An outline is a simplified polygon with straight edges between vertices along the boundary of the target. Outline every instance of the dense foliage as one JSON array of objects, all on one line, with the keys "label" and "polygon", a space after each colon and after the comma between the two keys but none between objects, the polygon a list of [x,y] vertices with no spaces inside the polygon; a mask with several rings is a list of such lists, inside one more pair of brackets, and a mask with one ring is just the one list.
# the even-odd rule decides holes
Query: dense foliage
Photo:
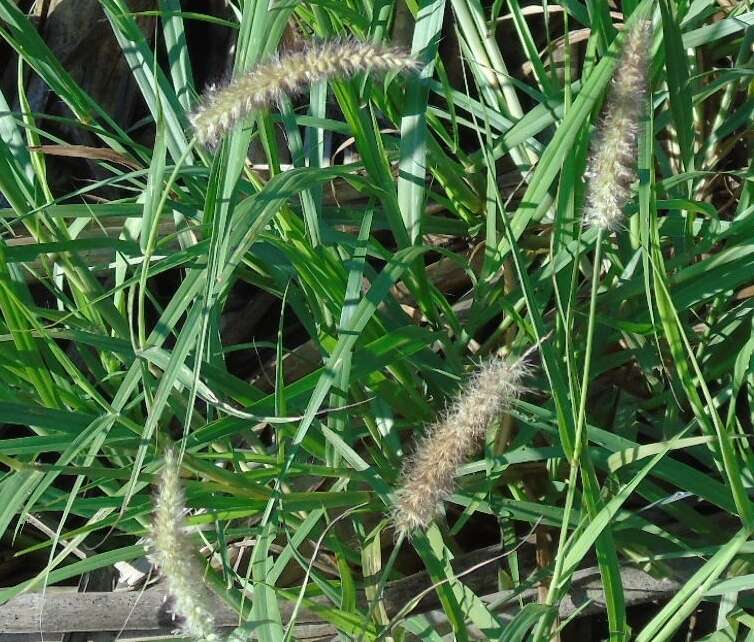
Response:
[{"label": "dense foliage", "polygon": [[[296,616],[309,609],[347,640],[399,639],[549,639],[552,627],[565,626],[570,582],[585,568],[599,569],[603,589],[593,636],[612,639],[663,640],[682,634],[712,640],[754,639],[750,592],[754,585],[753,422],[754,264],[751,144],[754,15],[747,3],[708,0],[530,3],[471,0],[310,0],[301,3],[242,0],[213,17],[172,0],[135,12],[122,0],[99,0],[98,15],[112,32],[136,100],[130,121],[117,118],[75,80],[21,3],[0,0],[0,26],[6,63],[0,98],[0,218],[0,530],[3,555],[25,562],[3,574],[0,601],[144,557],[157,480],[168,448],[178,456],[195,549],[206,583],[250,622],[249,631],[266,642],[298,635]],[[443,509],[431,525],[398,535],[393,519],[404,464],[429,425],[435,424],[485,359],[520,356],[537,345],[527,358],[526,389],[501,418],[492,412],[484,441],[438,493]],[[345,73],[313,75],[311,85],[252,103],[205,146],[195,139],[190,120],[210,79],[241,76],[260,62],[333,40],[398,47],[420,62],[416,70],[361,64]],[[594,161],[609,134],[595,135],[630,28],[651,20],[638,88],[603,119],[610,129],[626,134],[617,113],[639,118],[622,153],[632,165],[616,187],[588,197],[584,177],[613,156]],[[653,607],[631,608],[637,597],[625,588],[627,568],[677,582]],[[432,604],[387,600],[398,579],[424,571]],[[620,224],[582,226],[585,203],[593,210],[608,193],[626,210]],[[456,575],[450,560],[486,550],[487,583]],[[207,68],[210,24],[228,68]]]}]

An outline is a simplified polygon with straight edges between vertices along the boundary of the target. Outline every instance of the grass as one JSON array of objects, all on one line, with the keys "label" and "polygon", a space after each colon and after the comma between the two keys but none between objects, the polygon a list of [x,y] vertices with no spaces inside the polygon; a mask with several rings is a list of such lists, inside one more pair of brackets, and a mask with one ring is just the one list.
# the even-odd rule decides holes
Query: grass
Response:
[{"label": "grass", "polygon": [[[4,552],[28,562],[27,572],[2,578],[1,601],[144,555],[155,481],[168,446],[180,451],[191,520],[216,555],[205,581],[250,622],[263,642],[291,638],[290,605],[312,609],[348,640],[471,638],[548,640],[576,571],[598,565],[605,594],[604,620],[594,619],[594,637],[617,640],[753,639],[752,472],[753,236],[750,136],[753,12],[748,3],[623,1],[617,14],[602,3],[571,1],[547,5],[456,0],[274,3],[246,0],[220,19],[186,11],[177,0],[158,2],[153,33],[145,34],[123,0],[99,2],[149,114],[139,129],[120,126],[76,83],[14,0],[0,0],[0,36],[17,55],[17,79],[0,96],[0,189],[8,206],[0,212],[0,535]],[[402,45],[425,64],[416,76],[367,76],[317,83],[301,98],[258,112],[211,151],[194,142],[188,119],[200,92],[191,26],[209,21],[236,34],[232,71],[238,75],[280,49],[286,29],[298,41],[347,37]],[[519,355],[541,341],[527,393],[489,434],[485,449],[463,467],[445,511],[426,531],[396,541],[389,519],[402,461],[480,359],[496,353]],[[629,25],[648,15],[655,21],[650,70],[652,94],[639,142],[637,184],[623,230],[605,234],[580,226],[588,149],[622,48],[622,10]],[[428,571],[445,621],[435,625],[411,603],[396,616],[380,602],[381,589],[419,569]],[[659,578],[675,568],[669,560],[686,560],[681,589],[654,607],[631,608],[622,587],[625,568],[636,566]],[[55,149],[89,157],[61,134],[61,125],[89,132],[99,151],[95,180],[54,182]],[[504,543],[497,582],[483,593],[453,571],[451,560],[478,547]],[[506,618],[483,597],[498,590],[540,588],[541,600]],[[27,92],[29,76],[38,76],[70,112],[63,118],[34,112]],[[237,567],[227,557],[232,542],[247,542],[248,554]],[[251,144],[266,167],[246,161]],[[528,563],[536,547],[543,569]],[[702,605],[703,623],[690,617]]]}]

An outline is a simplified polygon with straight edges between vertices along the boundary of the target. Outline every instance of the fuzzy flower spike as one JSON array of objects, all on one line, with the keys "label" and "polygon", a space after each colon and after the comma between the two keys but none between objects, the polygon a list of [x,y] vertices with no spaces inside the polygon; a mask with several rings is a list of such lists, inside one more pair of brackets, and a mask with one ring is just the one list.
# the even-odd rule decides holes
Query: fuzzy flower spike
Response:
[{"label": "fuzzy flower spike", "polygon": [[638,134],[647,91],[648,55],[651,43],[651,21],[639,21],[628,34],[613,82],[605,113],[593,144],[587,172],[587,188],[586,203],[583,218],[585,225],[611,232],[619,228],[623,219],[624,206],[631,197],[631,187],[636,178],[635,166]]},{"label": "fuzzy flower spike", "polygon": [[457,470],[477,449],[489,426],[502,415],[522,392],[522,380],[528,372],[524,357],[514,362],[494,357],[485,363],[461,390],[455,400],[441,419],[430,427],[425,437],[418,441],[413,457],[403,467],[401,488],[396,492],[396,502],[393,512],[393,522],[397,533],[406,533],[418,528],[426,528],[440,510],[442,501],[453,493]]},{"label": "fuzzy flower spike", "polygon": [[202,569],[196,557],[185,522],[185,500],[179,477],[179,468],[173,452],[168,450],[165,455],[165,462],[156,499],[156,507],[151,530],[150,552],[166,578],[169,592],[175,598],[175,612],[183,618],[183,633],[203,642],[219,642],[223,639],[218,635],[204,582]]},{"label": "fuzzy flower spike", "polygon": [[418,62],[405,51],[376,44],[351,41],[334,41],[315,45],[306,50],[284,54],[279,58],[260,63],[249,72],[223,87],[212,88],[205,96],[202,103],[190,118],[199,142],[212,145],[253,111],[270,105],[283,95],[296,95],[311,84],[325,79],[350,77],[359,72],[385,73],[406,71],[416,69]]}]

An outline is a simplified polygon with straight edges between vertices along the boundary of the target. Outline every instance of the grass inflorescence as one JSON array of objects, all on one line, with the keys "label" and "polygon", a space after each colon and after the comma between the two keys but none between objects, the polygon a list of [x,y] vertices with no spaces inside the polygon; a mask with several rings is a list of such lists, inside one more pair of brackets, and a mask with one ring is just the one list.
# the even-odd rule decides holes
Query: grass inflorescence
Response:
[{"label": "grass inflorescence", "polygon": [[350,77],[361,72],[377,74],[407,72],[418,68],[417,60],[408,53],[398,48],[381,46],[373,43],[343,40],[317,43],[299,51],[287,52],[274,59],[265,60],[244,74],[226,84],[211,87],[202,98],[200,106],[189,116],[197,138],[202,143],[213,145],[217,143],[221,137],[255,111],[272,105],[283,95],[289,96],[299,94],[315,83],[324,80]]},{"label": "grass inflorescence", "polygon": [[641,21],[630,30],[611,87],[604,116],[599,125],[593,145],[586,174],[587,184],[586,203],[583,218],[586,225],[614,232],[621,226],[625,206],[631,195],[631,189],[636,179],[637,143],[642,116],[646,108],[647,91],[648,57],[651,44],[651,22]]},{"label": "grass inflorescence", "polygon": [[170,450],[165,453],[164,467],[157,488],[153,521],[148,549],[166,580],[168,590],[175,602],[175,611],[182,621],[181,631],[196,640],[207,642],[220,642],[221,638],[217,633],[212,609],[208,600],[203,570],[199,563],[196,550],[185,521],[187,510],[175,454]]},{"label": "grass inflorescence", "polygon": [[478,448],[488,430],[522,393],[522,382],[527,370],[523,362],[495,358],[483,363],[454,399],[440,420],[430,426],[425,436],[417,442],[414,453],[405,464],[393,514],[394,526],[399,533],[409,533],[415,529],[427,527],[441,508],[441,504],[454,490],[456,472]]}]

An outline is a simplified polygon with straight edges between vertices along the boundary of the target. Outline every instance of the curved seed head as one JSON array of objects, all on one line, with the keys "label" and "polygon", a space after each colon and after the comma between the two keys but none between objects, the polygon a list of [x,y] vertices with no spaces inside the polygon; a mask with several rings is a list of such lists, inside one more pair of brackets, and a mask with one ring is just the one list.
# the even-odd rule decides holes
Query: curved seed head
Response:
[{"label": "curved seed head", "polygon": [[229,131],[256,110],[270,106],[283,95],[294,95],[303,91],[312,83],[333,78],[346,78],[360,72],[382,73],[411,71],[418,67],[417,61],[408,53],[399,49],[376,44],[353,41],[319,43],[305,50],[287,53],[276,59],[271,59],[259,64],[243,75],[222,87],[212,87],[204,96],[200,105],[189,118],[200,143],[214,145]]}]

